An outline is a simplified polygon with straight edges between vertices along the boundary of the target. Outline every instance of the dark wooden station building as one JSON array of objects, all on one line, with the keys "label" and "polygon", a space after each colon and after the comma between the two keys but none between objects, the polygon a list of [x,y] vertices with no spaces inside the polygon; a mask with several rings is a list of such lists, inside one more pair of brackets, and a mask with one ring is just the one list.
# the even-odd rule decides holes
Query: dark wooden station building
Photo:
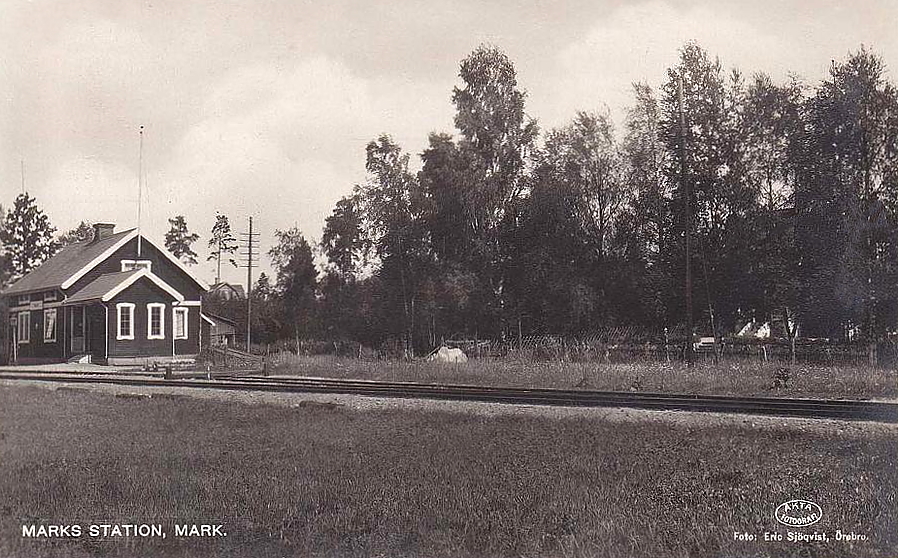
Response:
[{"label": "dark wooden station building", "polygon": [[201,350],[201,296],[209,287],[168,251],[134,229],[115,233],[113,224],[95,224],[92,240],[69,245],[1,293],[7,300],[11,360],[19,364],[77,361],[105,364],[133,364],[194,358]]}]

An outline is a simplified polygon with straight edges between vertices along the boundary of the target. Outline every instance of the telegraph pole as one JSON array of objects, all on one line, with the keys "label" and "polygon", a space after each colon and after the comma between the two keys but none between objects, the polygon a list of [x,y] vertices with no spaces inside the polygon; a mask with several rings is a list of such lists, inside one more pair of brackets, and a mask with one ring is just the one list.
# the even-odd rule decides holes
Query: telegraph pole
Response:
[{"label": "telegraph pole", "polygon": [[691,262],[692,199],[691,185],[686,175],[686,124],[683,106],[683,69],[681,69],[678,79],[678,106],[680,129],[680,186],[685,196],[685,278],[686,312],[686,330],[687,340],[685,350],[685,360],[687,365],[691,365],[694,359],[693,334],[693,316]]},{"label": "telegraph pole", "polygon": [[258,265],[258,239],[259,233],[253,231],[253,219],[250,215],[249,220],[248,232],[240,233],[243,238],[241,240],[244,244],[245,252],[240,254],[243,259],[242,266],[247,268],[246,300],[247,306],[246,339],[246,351],[250,353],[251,341],[251,318],[252,304],[251,300],[252,290],[252,269]]}]

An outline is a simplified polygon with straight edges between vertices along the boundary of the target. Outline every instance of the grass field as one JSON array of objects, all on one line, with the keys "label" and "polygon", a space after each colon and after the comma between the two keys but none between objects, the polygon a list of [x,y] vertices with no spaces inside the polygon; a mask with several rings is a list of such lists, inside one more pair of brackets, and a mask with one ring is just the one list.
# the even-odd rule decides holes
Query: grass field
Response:
[{"label": "grass field", "polygon": [[[238,404],[196,399],[131,399],[86,392],[57,391],[28,387],[1,387],[0,392],[0,557],[54,556],[426,556],[430,557],[535,556],[803,556],[893,556],[898,544],[898,447],[893,429],[883,427],[822,430],[792,427],[708,426],[647,421],[613,422],[598,418],[554,418],[468,415],[433,411],[360,411],[318,404],[292,407]],[[182,523],[222,523],[228,536],[206,540],[134,538],[97,542],[85,537],[66,541],[22,540],[22,523],[102,523],[127,523]],[[821,504],[825,519],[815,527],[833,534],[836,529],[866,534],[868,542],[772,543],[734,541],[733,531],[787,531],[772,519],[775,505],[794,498],[807,498]]]},{"label": "grass field", "polygon": [[863,398],[898,398],[898,370],[860,366],[803,366],[789,367],[789,377],[784,386],[774,386],[776,373],[783,366],[749,361],[715,365],[709,362],[687,367],[679,363],[644,362],[629,364],[616,364],[572,362],[524,362],[511,359],[474,359],[462,364],[433,363],[424,361],[380,361],[327,356],[297,356],[290,353],[282,353],[271,358],[272,373],[377,380],[435,382],[520,387],[687,393],[780,397]]}]

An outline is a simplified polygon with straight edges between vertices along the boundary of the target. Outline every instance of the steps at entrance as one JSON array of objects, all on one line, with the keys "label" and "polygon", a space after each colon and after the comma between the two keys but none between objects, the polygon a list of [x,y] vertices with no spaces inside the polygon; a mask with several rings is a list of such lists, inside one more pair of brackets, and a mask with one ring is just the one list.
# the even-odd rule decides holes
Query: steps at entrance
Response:
[{"label": "steps at entrance", "polygon": [[91,363],[91,355],[87,354],[80,354],[72,357],[67,360],[68,363],[81,364],[87,364]]}]

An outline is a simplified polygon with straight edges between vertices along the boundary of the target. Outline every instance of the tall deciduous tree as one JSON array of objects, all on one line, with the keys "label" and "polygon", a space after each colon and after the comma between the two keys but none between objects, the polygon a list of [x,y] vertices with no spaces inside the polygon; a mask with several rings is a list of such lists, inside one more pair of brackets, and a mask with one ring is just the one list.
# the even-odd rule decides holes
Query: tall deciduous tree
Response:
[{"label": "tall deciduous tree", "polygon": [[747,179],[754,189],[759,209],[755,225],[753,266],[755,276],[760,284],[761,299],[756,310],[762,320],[771,324],[775,335],[788,337],[794,361],[797,324],[800,260],[795,241],[794,189],[798,174],[796,170],[796,156],[804,130],[802,85],[794,78],[782,85],[774,84],[767,74],[756,74],[748,88],[743,129]]},{"label": "tall deciduous tree", "polygon": [[0,241],[11,266],[13,277],[18,278],[29,272],[55,253],[58,248],[58,243],[54,238],[55,228],[50,223],[48,218],[38,206],[35,199],[24,192],[17,197],[12,208],[6,213],[3,225],[0,229]]},{"label": "tall deciduous tree", "polygon": [[800,218],[799,241],[802,255],[805,307],[813,333],[850,338],[856,332],[872,342],[882,337],[894,324],[898,314],[896,291],[898,248],[895,223],[898,215],[898,95],[893,85],[886,80],[883,60],[863,49],[840,64],[834,64],[829,78],[822,83],[808,103],[808,129],[798,167],[801,176],[796,189],[796,203]]},{"label": "tall deciduous tree", "polygon": [[429,144],[421,156],[423,165],[418,177],[419,184],[424,200],[424,217],[431,240],[434,253],[440,263],[457,265],[467,263],[470,259],[474,243],[473,230],[470,220],[469,196],[473,196],[470,191],[473,186],[468,179],[467,164],[451,135],[443,133],[432,133],[429,137]]},{"label": "tall deciduous tree", "polygon": [[289,328],[296,341],[298,350],[300,338],[310,334],[314,318],[315,295],[317,284],[317,273],[311,247],[299,230],[295,227],[285,231],[279,230],[275,231],[276,244],[267,252],[277,273],[277,291],[284,313],[284,322]]},{"label": "tall deciduous tree", "polygon": [[356,192],[364,214],[366,236],[379,261],[378,275],[386,289],[383,299],[388,305],[388,311],[395,311],[397,307],[388,302],[398,298],[400,311],[398,323],[402,325],[401,333],[407,353],[412,350],[415,308],[420,280],[425,276],[430,258],[423,227],[422,200],[415,176],[408,171],[409,156],[388,136],[384,135],[369,143],[366,147],[368,180],[357,188]]},{"label": "tall deciduous tree", "polygon": [[660,108],[654,90],[647,83],[634,83],[634,104],[628,109],[625,135],[622,148],[625,161],[625,179],[629,189],[628,226],[621,232],[629,248],[626,253],[627,277],[636,284],[638,300],[626,301],[635,309],[641,309],[643,323],[664,324],[667,299],[671,292],[671,278],[663,263],[663,257],[671,245],[670,207],[671,183],[665,171],[669,163],[669,156],[661,136]]},{"label": "tall deciduous tree", "polygon": [[615,264],[607,257],[611,249],[610,242],[625,198],[621,178],[621,159],[610,120],[606,115],[580,112],[569,125],[549,132],[544,147],[539,153],[529,200],[521,214],[509,265],[516,272],[509,274],[509,282],[515,294],[516,305],[527,317],[532,326],[548,331],[579,332],[592,328],[609,318],[606,311],[608,296],[606,289]]},{"label": "tall deciduous tree", "polygon": [[580,111],[570,125],[550,133],[547,139],[543,157],[553,174],[552,179],[556,184],[563,185],[571,194],[575,212],[573,216],[584,233],[590,237],[600,264],[606,254],[608,241],[625,199],[621,173],[622,167],[620,154],[614,138],[613,126],[608,116]]},{"label": "tall deciduous tree", "polygon": [[211,250],[209,255],[206,261],[216,261],[216,283],[221,282],[221,268],[222,260],[226,259],[235,267],[237,267],[236,259],[232,255],[236,253],[238,247],[236,239],[233,235],[228,217],[220,213],[216,213],[216,220],[211,230],[211,234],[208,245]]},{"label": "tall deciduous tree", "polygon": [[[733,329],[738,307],[757,296],[747,278],[752,278],[747,265],[752,239],[752,221],[755,197],[745,178],[740,132],[744,106],[744,89],[740,75],[734,71],[728,82],[725,78],[720,62],[693,42],[682,48],[679,65],[668,70],[668,80],[663,87],[661,132],[670,156],[667,175],[675,187],[671,207],[674,226],[680,234],[679,242],[671,248],[668,261],[674,277],[683,277],[685,234],[692,235],[693,309],[706,331],[717,334]],[[685,316],[685,308],[676,304],[671,310],[673,316]],[[679,83],[682,83],[682,112],[686,127],[681,127]],[[680,291],[668,297],[673,301],[685,300]],[[691,196],[687,205],[687,190]]]},{"label": "tall deciduous tree", "polygon": [[360,213],[358,196],[349,196],[339,199],[331,215],[326,218],[321,244],[329,262],[340,276],[346,279],[352,278],[359,269],[364,259],[365,245],[362,227],[362,217]]},{"label": "tall deciduous tree", "polygon": [[455,124],[462,135],[460,145],[467,155],[469,180],[473,180],[472,189],[468,194],[467,207],[469,225],[476,236],[487,236],[497,228],[512,201],[522,194],[521,179],[525,164],[525,157],[539,132],[536,123],[528,118],[524,111],[526,94],[518,88],[516,70],[506,54],[494,47],[482,45],[462,61],[459,74],[465,86],[453,90],[452,100],[456,108]]},{"label": "tall deciduous tree", "polygon": [[507,239],[512,236],[520,206],[528,188],[525,171],[538,131],[537,124],[525,114],[526,93],[518,87],[516,70],[507,55],[495,47],[482,45],[461,62],[459,76],[465,85],[453,90],[452,101],[456,108],[455,125],[461,133],[458,147],[463,171],[459,186],[467,233],[472,240],[472,248],[467,266],[474,271],[484,288],[480,291],[489,293],[489,299],[483,301],[493,323],[489,330],[505,335],[510,311],[506,290],[508,274]]},{"label": "tall deciduous tree", "polygon": [[199,239],[199,235],[189,231],[186,221],[183,215],[178,215],[168,220],[170,228],[165,237],[165,246],[174,256],[187,264],[193,265],[197,263],[197,254],[192,248],[193,243]]}]

